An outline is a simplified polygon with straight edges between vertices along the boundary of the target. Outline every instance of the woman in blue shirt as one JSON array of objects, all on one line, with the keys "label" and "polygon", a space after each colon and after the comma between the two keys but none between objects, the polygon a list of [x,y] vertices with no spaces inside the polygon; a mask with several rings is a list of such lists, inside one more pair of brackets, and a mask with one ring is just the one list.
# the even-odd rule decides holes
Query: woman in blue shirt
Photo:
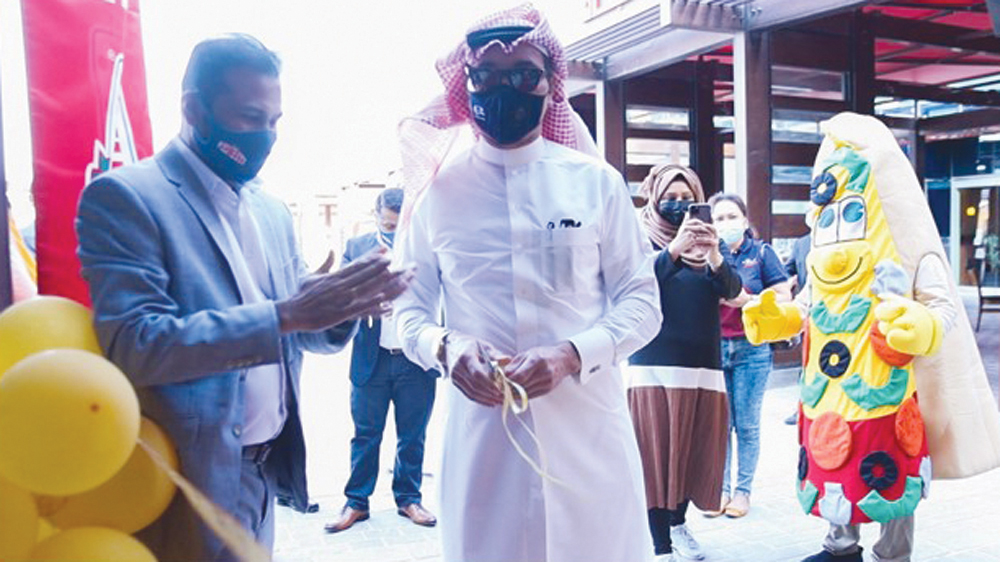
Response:
[{"label": "woman in blue shirt", "polygon": [[758,462],[760,447],[760,415],[763,396],[772,364],[772,353],[769,345],[753,346],[745,338],[740,308],[754,296],[771,287],[778,293],[778,300],[791,300],[790,287],[781,261],[769,245],[755,237],[747,219],[746,205],[738,195],[720,192],[711,198],[713,222],[720,238],[728,245],[737,272],[744,288],[736,298],[723,302],[720,308],[723,371],[730,404],[730,433],[736,433],[737,471],[735,493],[731,494],[730,467],[733,447],[727,452],[724,475],[722,503],[719,511],[709,512],[708,516],[717,516],[723,513],[730,517],[742,517],[749,511],[751,486]]}]

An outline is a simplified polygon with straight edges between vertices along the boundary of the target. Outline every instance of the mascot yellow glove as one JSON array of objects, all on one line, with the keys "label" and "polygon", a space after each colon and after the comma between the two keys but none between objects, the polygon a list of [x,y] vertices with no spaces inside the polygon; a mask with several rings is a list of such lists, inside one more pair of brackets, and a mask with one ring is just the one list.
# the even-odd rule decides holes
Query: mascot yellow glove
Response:
[{"label": "mascot yellow glove", "polygon": [[751,344],[756,345],[766,342],[778,341],[788,339],[795,335],[801,330],[802,320],[798,307],[793,303],[776,303],[776,292],[768,288],[762,294],[742,307],[742,319],[747,339]]},{"label": "mascot yellow glove", "polygon": [[878,328],[886,338],[886,343],[894,350],[913,355],[931,355],[937,351],[943,338],[943,326],[939,316],[920,303],[904,297],[892,294],[888,294],[879,297],[883,300],[874,310],[875,318],[879,321]]}]

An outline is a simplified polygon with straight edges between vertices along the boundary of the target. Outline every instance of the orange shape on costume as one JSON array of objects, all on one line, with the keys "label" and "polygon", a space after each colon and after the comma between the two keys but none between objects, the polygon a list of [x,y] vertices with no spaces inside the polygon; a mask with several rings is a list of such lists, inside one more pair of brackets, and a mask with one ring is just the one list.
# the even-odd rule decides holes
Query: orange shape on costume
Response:
[{"label": "orange shape on costume", "polygon": [[914,356],[892,349],[888,344],[885,337],[878,328],[878,321],[873,321],[870,332],[870,341],[872,348],[879,357],[888,364],[895,367],[902,367],[908,364]]},{"label": "orange shape on costume", "polygon": [[809,429],[809,448],[812,458],[822,469],[831,471],[839,469],[850,456],[852,445],[852,433],[849,426],[842,416],[834,412],[825,412],[813,421]]},{"label": "orange shape on costume", "polygon": [[895,422],[895,436],[900,447],[909,457],[914,457],[921,453],[924,439],[924,423],[916,399],[912,396],[904,401],[897,412]]}]

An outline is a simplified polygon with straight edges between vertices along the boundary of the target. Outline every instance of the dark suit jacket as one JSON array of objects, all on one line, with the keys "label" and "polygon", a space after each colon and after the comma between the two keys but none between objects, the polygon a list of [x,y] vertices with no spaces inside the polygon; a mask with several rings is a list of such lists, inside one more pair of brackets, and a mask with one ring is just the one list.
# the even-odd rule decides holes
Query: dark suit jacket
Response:
[{"label": "dark suit jacket", "polygon": [[[268,460],[268,469],[276,476],[280,493],[291,498],[298,509],[306,509],[305,446],[298,412],[299,380],[303,350],[331,353],[342,348],[353,334],[354,322],[324,332],[281,335],[274,301],[245,303],[232,270],[233,254],[207,190],[184,157],[177,138],[155,157],[99,175],[82,193],[76,225],[83,278],[87,281],[93,302],[95,329],[105,354],[127,375],[137,390],[143,413],[169,433],[177,450],[183,475],[226,511],[235,512],[240,493],[241,433],[244,416],[243,383],[247,366],[281,362],[288,377],[288,418]],[[295,243],[290,213],[281,202],[248,184],[248,196],[259,227],[276,301],[294,295],[306,270]],[[142,536],[161,560],[212,560],[222,548],[178,494],[167,513]]]},{"label": "dark suit jacket", "polygon": [[[350,379],[355,386],[363,386],[369,381],[373,374],[377,362],[382,323],[379,318],[362,319],[353,342],[350,372]],[[379,243],[377,233],[372,232],[349,239],[343,256],[343,264],[346,265],[378,247]],[[438,376],[437,370],[430,370],[425,372],[430,376]]]}]

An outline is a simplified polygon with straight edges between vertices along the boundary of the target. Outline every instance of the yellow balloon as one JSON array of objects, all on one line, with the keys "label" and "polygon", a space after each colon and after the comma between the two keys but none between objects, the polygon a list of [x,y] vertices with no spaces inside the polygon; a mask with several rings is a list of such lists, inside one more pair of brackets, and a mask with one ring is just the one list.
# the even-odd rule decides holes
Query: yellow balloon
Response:
[{"label": "yellow balloon", "polygon": [[0,477],[0,561],[9,562],[25,560],[35,545],[38,533],[39,519],[34,499],[28,491],[18,487]]},{"label": "yellow balloon", "polygon": [[41,352],[28,357],[11,367],[0,381],[0,475],[17,485],[39,494],[71,495],[95,488],[113,476],[126,462],[134,449],[139,432],[140,416],[138,400],[129,381],[112,363],[93,353],[72,349],[56,349]]},{"label": "yellow balloon", "polygon": [[52,296],[39,296],[18,303],[4,310],[0,317],[0,365],[0,378],[13,365],[25,357],[43,350],[61,348],[70,348],[86,350],[98,354],[102,354],[93,326],[92,313],[88,308],[74,301],[65,298]]},{"label": "yellow balloon", "polygon": [[29,561],[62,561],[139,562],[156,562],[156,558],[147,547],[133,537],[119,531],[97,527],[83,527],[59,532],[38,544],[30,554]]},{"label": "yellow balloon", "polygon": [[37,537],[37,542],[40,542],[60,531],[46,519],[40,516]]},{"label": "yellow balloon", "polygon": [[[96,526],[112,528],[131,534],[144,528],[154,521],[165,511],[172,499],[176,490],[174,483],[152,460],[147,452],[141,447],[136,447],[125,466],[108,481],[93,490],[64,498],[46,498],[40,505],[42,513],[58,527],[64,529],[87,526]],[[144,416],[141,420],[140,440],[151,446],[175,471],[178,467],[178,460],[173,446],[165,432]]]}]

